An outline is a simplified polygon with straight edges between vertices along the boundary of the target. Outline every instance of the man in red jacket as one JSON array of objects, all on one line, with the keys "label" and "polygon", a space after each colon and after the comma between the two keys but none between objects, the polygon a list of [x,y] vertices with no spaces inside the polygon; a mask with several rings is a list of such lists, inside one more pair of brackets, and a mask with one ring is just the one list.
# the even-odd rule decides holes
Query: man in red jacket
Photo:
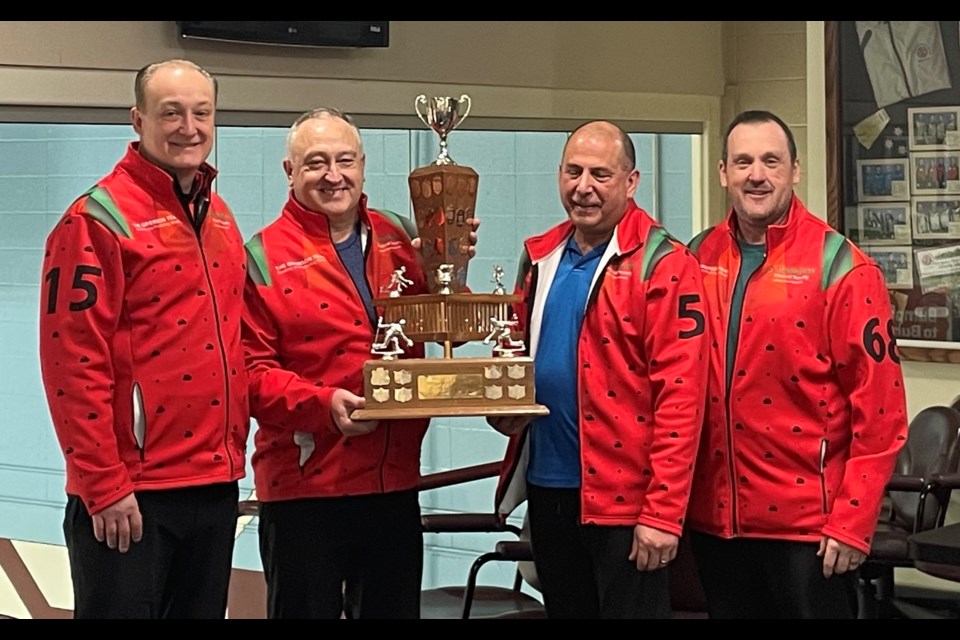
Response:
[{"label": "man in red jacket", "polygon": [[[246,243],[251,265],[246,287],[243,338],[251,384],[251,412],[258,422],[253,463],[259,510],[260,553],[268,586],[268,616],[272,618],[338,618],[343,610],[342,584],[361,585],[359,618],[418,618],[423,556],[418,489],[421,444],[428,425],[428,419],[353,421],[350,413],[364,406],[362,369],[370,354],[380,320],[372,299],[396,289],[396,273],[402,269],[407,281],[402,295],[428,293],[412,220],[369,208],[363,191],[365,159],[359,131],[349,118],[336,109],[318,108],[301,115],[289,130],[284,167],[291,189],[280,216]],[[405,347],[407,357],[424,357],[423,344]]]},{"label": "man in red jacket", "polygon": [[247,383],[240,337],[242,291],[247,267],[241,236],[228,206],[210,188],[216,172],[206,161],[213,143],[216,83],[205,70],[186,60],[172,60],[144,66],[136,76],[132,124],[139,137],[112,171],[71,205],[48,237],[44,261],[40,321],[40,352],[43,380],[53,423],[65,457],[67,501],[64,532],[71,565],[76,618],[222,618],[225,613],[235,534],[239,478],[244,477],[246,440],[248,432]]},{"label": "man in red jacket", "polygon": [[530,422],[525,417],[489,418],[490,424],[510,437],[497,494],[498,509],[505,518],[526,498],[535,565],[549,618],[662,618],[671,616],[666,567],[675,556],[684,522],[705,398],[706,348],[702,278],[695,258],[632,200],[639,180],[633,144],[627,134],[612,123],[601,121],[583,124],[568,138],[559,170],[560,197],[570,219],[526,241],[515,292],[524,298],[517,311],[536,367],[536,400],[550,408],[550,415]]},{"label": "man in red jacket", "polygon": [[856,569],[869,552],[884,490],[906,436],[907,420],[901,367],[893,334],[889,297],[880,268],[851,242],[808,211],[792,191],[800,176],[794,137],[784,121],[767,111],[747,111],[735,118],[727,130],[718,174],[733,206],[724,222],[701,233],[690,244],[702,264],[713,341],[710,350],[707,412],[696,466],[688,519],[693,546],[711,618],[849,618],[856,612]]}]

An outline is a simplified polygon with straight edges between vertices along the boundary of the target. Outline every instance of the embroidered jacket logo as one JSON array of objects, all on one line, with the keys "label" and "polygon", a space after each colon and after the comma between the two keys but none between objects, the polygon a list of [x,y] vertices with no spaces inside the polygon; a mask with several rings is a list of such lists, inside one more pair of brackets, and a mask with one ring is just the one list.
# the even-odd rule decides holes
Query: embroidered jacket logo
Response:
[{"label": "embroidered jacket logo", "polygon": [[710,276],[717,276],[723,278],[728,277],[729,271],[724,267],[701,264],[700,266],[703,274]]},{"label": "embroidered jacket logo", "polygon": [[398,240],[387,240],[389,241],[378,242],[378,249],[382,252],[390,252],[399,250],[403,248],[403,243]]},{"label": "embroidered jacket logo", "polygon": [[776,282],[782,282],[790,284],[794,284],[808,281],[815,274],[816,270],[811,267],[790,267],[783,265],[773,265],[766,270],[764,276],[768,273],[772,273],[772,279]]},{"label": "embroidered jacket logo", "polygon": [[168,214],[151,220],[134,223],[134,227],[139,231],[143,231],[154,228],[166,227],[176,224],[180,224],[180,222],[176,216],[172,214]]},{"label": "embroidered jacket logo", "polygon": [[278,274],[286,272],[290,270],[299,269],[303,269],[316,262],[322,262],[326,260],[321,254],[313,254],[300,260],[294,261],[289,261],[278,264],[275,268]]}]

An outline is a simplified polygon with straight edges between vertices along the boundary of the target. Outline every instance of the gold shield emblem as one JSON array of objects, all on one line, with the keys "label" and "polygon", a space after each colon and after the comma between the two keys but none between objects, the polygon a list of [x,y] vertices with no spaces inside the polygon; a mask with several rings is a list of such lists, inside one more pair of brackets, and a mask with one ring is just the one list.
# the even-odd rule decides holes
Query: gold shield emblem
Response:
[{"label": "gold shield emblem", "polygon": [[370,376],[370,381],[373,386],[384,386],[390,383],[390,379],[389,372],[384,367],[379,367],[372,370]]},{"label": "gold shield emblem", "polygon": [[510,379],[523,379],[525,375],[525,365],[507,365],[507,374]]},{"label": "gold shield emblem", "polygon": [[410,383],[412,379],[411,373],[407,370],[395,370],[394,373],[394,382],[399,385],[406,385]]},{"label": "gold shield emblem", "polygon": [[515,399],[520,399],[524,398],[526,394],[526,390],[525,386],[519,385],[511,385],[508,389],[508,394],[510,398]]},{"label": "gold shield emblem", "polygon": [[495,386],[485,386],[485,396],[487,399],[496,400],[501,398],[503,394],[502,387],[493,385]]},{"label": "gold shield emblem", "polygon": [[495,365],[492,365],[484,367],[484,378],[494,380],[502,378],[502,367]]},{"label": "gold shield emblem", "polygon": [[394,397],[397,402],[404,403],[409,402],[412,398],[412,393],[411,389],[407,388],[401,388],[395,390]]},{"label": "gold shield emblem", "polygon": [[386,402],[389,398],[389,390],[385,388],[376,388],[372,390],[372,398],[377,402],[381,403]]}]

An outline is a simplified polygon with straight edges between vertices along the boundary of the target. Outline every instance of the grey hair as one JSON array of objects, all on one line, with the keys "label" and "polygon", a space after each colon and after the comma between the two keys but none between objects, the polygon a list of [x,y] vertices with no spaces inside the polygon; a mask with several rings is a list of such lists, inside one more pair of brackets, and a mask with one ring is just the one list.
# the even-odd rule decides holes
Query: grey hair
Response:
[{"label": "grey hair", "polygon": [[317,107],[301,114],[294,122],[289,129],[286,138],[286,143],[287,157],[291,157],[291,151],[295,136],[300,126],[304,123],[312,119],[333,118],[338,118],[349,124],[356,132],[359,144],[359,152],[363,155],[363,144],[359,129],[349,115],[333,107]]}]

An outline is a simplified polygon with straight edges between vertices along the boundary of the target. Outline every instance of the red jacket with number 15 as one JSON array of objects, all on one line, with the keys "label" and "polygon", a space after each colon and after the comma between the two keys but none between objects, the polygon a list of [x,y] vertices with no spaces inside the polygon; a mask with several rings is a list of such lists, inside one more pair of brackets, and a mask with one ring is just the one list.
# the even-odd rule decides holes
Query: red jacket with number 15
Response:
[{"label": "red jacket with number 15", "polygon": [[[679,535],[682,529],[692,480],[692,472],[703,416],[707,349],[702,278],[695,257],[631,200],[601,259],[590,290],[579,336],[577,370],[570,372],[578,381],[581,473],[581,523],[630,526],[641,524]],[[523,298],[516,311],[525,328],[531,354],[535,357],[544,305],[562,253],[574,226],[569,220],[526,242],[515,292]],[[497,493],[498,511],[505,518],[525,497],[527,429],[510,438]]]},{"label": "red jacket with number 15", "polygon": [[246,262],[241,235],[226,203],[210,188],[216,169],[204,163],[195,178],[201,211],[199,228],[195,228],[178,198],[173,177],[140,155],[136,141],[109,175],[71,205],[48,236],[44,260],[39,345],[42,374],[52,420],[66,462],[66,493],[80,496],[91,515],[101,511],[133,491],[181,488],[233,481],[243,477],[249,421],[246,375],[240,333]]}]

